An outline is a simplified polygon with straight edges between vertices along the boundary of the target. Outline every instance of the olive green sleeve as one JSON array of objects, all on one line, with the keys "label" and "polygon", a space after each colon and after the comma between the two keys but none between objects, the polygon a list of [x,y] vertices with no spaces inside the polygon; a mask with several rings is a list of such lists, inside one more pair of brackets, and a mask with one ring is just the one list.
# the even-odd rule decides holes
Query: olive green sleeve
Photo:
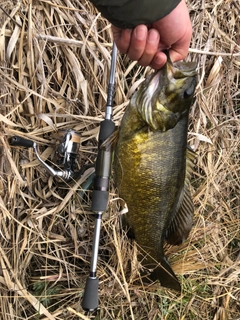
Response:
[{"label": "olive green sleeve", "polygon": [[121,28],[133,28],[140,24],[149,24],[154,22],[162,18],[167,15],[179,4],[181,0],[90,0],[102,14],[106,18],[115,26]]}]

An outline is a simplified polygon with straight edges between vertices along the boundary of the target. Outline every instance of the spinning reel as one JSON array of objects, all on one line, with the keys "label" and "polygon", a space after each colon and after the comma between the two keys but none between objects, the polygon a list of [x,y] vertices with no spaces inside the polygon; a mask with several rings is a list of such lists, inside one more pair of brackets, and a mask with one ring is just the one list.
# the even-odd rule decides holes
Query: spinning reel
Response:
[{"label": "spinning reel", "polygon": [[55,165],[58,169],[54,169],[49,165],[40,157],[37,146],[36,142],[23,138],[19,136],[14,136],[9,139],[9,144],[12,146],[16,146],[28,148],[33,148],[34,151],[39,161],[50,174],[52,177],[59,178],[65,182],[69,182],[78,178],[82,173],[82,169],[78,170],[77,159],[80,146],[80,134],[73,130],[68,129],[66,130],[59,130],[57,138],[58,142],[54,157]]}]

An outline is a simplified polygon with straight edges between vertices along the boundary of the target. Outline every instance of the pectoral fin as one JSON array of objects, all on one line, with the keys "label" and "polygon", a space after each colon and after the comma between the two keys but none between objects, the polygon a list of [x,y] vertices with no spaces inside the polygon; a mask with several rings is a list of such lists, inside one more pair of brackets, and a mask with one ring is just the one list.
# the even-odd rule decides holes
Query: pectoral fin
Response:
[{"label": "pectoral fin", "polygon": [[195,158],[195,154],[189,147],[186,151],[186,170],[185,181],[184,186],[179,199],[177,207],[176,212],[172,221],[166,232],[165,238],[168,243],[174,245],[178,245],[186,240],[192,228],[194,209],[193,203],[191,197],[188,187],[191,174],[193,170],[194,162]]}]

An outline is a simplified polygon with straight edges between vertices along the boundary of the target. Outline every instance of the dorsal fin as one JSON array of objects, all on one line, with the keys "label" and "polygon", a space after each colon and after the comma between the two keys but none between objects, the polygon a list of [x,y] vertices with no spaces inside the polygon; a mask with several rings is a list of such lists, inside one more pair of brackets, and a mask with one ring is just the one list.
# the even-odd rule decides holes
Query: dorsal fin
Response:
[{"label": "dorsal fin", "polygon": [[191,174],[194,166],[195,154],[189,146],[186,151],[186,172],[184,186],[181,193],[176,210],[176,213],[171,223],[166,232],[165,238],[168,243],[174,245],[178,245],[186,240],[192,228],[192,223],[194,208],[190,193],[188,187]]}]

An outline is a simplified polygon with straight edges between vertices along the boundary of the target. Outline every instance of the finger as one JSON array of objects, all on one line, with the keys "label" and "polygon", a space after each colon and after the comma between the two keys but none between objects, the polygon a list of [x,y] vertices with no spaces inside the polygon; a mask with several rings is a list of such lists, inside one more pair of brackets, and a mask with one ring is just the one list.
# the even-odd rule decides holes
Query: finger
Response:
[{"label": "finger", "polygon": [[169,53],[171,61],[173,62],[185,59],[188,53],[189,48],[191,39],[192,30],[191,23],[186,30],[187,30],[184,34],[176,43],[172,44],[170,50],[169,48]]},{"label": "finger", "polygon": [[154,69],[160,69],[164,66],[167,61],[167,56],[162,52],[157,52],[152,60],[152,63],[151,61],[150,66]]},{"label": "finger", "polygon": [[160,37],[158,31],[154,29],[150,29],[148,32],[145,48],[143,53],[140,59],[138,60],[138,64],[142,66],[146,66],[150,65],[151,62],[158,50],[159,43]]},{"label": "finger", "polygon": [[128,55],[131,60],[139,60],[141,57],[144,51],[146,43],[148,32],[147,27],[144,25],[138,25],[133,31],[131,37],[131,41],[128,52]]},{"label": "finger", "polygon": [[128,52],[131,40],[131,36],[132,30],[130,29],[121,29],[114,26],[112,26],[112,30],[114,42],[115,42],[118,49],[122,54],[126,54]]}]

